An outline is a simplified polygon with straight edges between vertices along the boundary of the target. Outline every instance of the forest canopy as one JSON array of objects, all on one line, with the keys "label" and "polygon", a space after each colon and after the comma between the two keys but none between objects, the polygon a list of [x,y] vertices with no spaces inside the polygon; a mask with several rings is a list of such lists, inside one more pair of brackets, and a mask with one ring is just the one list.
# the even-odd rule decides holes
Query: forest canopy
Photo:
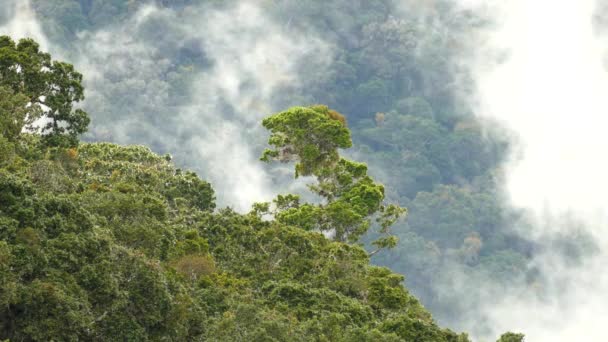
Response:
[{"label": "forest canopy", "polygon": [[80,109],[73,109],[73,104],[84,99],[84,90],[82,84],[82,75],[76,71],[71,64],[52,60],[50,54],[41,52],[38,43],[31,39],[21,39],[17,44],[9,36],[0,36],[0,92],[9,109],[4,106],[3,111],[11,111],[11,101],[13,106],[17,105],[19,113],[15,113],[12,120],[7,112],[3,113],[5,126],[3,130],[7,139],[14,139],[16,134],[25,129],[31,131],[40,131],[45,144],[52,146],[76,146],[80,135],[86,132],[90,120],[86,112]]}]

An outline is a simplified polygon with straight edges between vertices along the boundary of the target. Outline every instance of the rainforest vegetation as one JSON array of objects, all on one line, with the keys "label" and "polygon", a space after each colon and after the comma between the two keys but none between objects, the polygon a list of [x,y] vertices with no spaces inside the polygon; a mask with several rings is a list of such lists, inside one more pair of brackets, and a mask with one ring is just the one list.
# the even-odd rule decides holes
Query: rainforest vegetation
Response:
[{"label": "rainforest vegetation", "polygon": [[[70,63],[55,61],[32,40],[0,39],[0,339],[20,340],[401,341],[469,341],[467,335],[438,327],[429,311],[441,322],[456,322],[461,310],[474,310],[479,303],[473,288],[477,278],[492,278],[500,287],[515,282],[535,283],[535,274],[526,265],[534,247],[507,229],[518,214],[502,208],[498,187],[499,165],[509,146],[499,129],[488,129],[457,97],[472,85],[454,66],[454,51],[466,50],[469,31],[485,24],[483,19],[457,9],[448,1],[407,2],[406,11],[391,1],[260,1],[266,15],[285,24],[283,29],[317,34],[332,42],[332,58],[327,67],[317,69],[304,61],[294,67],[300,82],[279,87],[262,124],[271,134],[262,161],[292,163],[292,176],[310,180],[309,195],[283,193],[271,202],[254,204],[247,214],[216,205],[217,191],[205,180],[206,160],[192,161],[189,139],[198,132],[182,128],[175,108],[192,96],[188,90],[195,76],[214,66],[210,51],[186,33],[178,23],[206,10],[228,8],[233,1],[155,1],[155,6],[172,11],[133,28],[125,23],[150,1],[32,0],[32,4],[50,41],[61,48],[68,61],[81,53],[81,32],[104,30],[123,24],[136,39],[160,48],[123,74],[106,70],[110,82],[96,84],[94,101],[78,106],[84,98],[83,77]],[[233,119],[238,111],[228,102],[218,116]],[[523,341],[523,335],[507,333],[499,341]],[[128,139],[118,135],[117,124],[130,128]],[[155,62],[154,74],[135,67]],[[100,141],[146,144],[124,146]],[[169,136],[178,143],[168,144],[160,137]],[[264,146],[266,136],[251,143]]]},{"label": "rainforest vegetation", "polygon": [[[78,74],[70,65],[51,61],[32,40],[22,40],[17,44],[7,36],[0,37],[0,55],[2,83],[0,199],[0,286],[0,337],[12,340],[107,340],[328,341],[376,341],[381,340],[468,341],[467,337],[437,327],[429,314],[402,285],[402,277],[385,268],[370,265],[367,251],[346,241],[356,242],[370,227],[369,218],[377,212],[384,234],[405,210],[399,207],[383,205],[384,188],[367,175],[367,166],[340,157],[336,149],[351,147],[350,134],[344,123],[331,117],[328,107],[294,108],[267,118],[263,124],[273,132],[269,142],[278,149],[266,151],[263,159],[297,159],[296,174],[317,176],[318,182],[310,188],[328,200],[326,205],[300,204],[297,195],[280,196],[272,203],[258,203],[250,213],[242,215],[225,208],[215,211],[213,188],[194,173],[174,168],[167,157],[156,155],[143,146],[118,146],[107,143],[77,144],[70,129],[85,130],[86,114],[70,107],[79,97],[70,94],[81,90]],[[67,129],[46,131],[60,115],[65,119]],[[395,247],[396,241],[389,236],[374,243],[380,247]],[[48,117],[50,123],[36,128],[40,116]],[[263,215],[273,212],[274,219],[264,220]],[[330,240],[321,233],[325,231],[334,233]],[[67,72],[54,73],[56,68]]]}]

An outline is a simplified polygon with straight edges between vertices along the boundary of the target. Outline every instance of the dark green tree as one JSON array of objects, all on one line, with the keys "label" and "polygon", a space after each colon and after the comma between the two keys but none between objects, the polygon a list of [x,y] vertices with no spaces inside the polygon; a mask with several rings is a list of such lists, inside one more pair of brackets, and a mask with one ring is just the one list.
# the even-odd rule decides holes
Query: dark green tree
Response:
[{"label": "dark green tree", "polygon": [[522,334],[508,332],[502,335],[501,336],[497,342],[524,342],[524,335]]},{"label": "dark green tree", "polygon": [[[41,118],[39,131],[44,137],[43,141],[50,146],[62,146],[66,147],[78,145],[78,136],[86,132],[90,119],[85,111],[73,107],[74,103],[84,100],[84,89],[82,85],[82,75],[70,64],[58,61],[53,61],[50,54],[41,51],[38,43],[31,39],[21,39],[17,44],[9,36],[0,36],[0,86],[4,87],[12,92],[17,100],[23,102],[23,95],[27,100],[28,113],[39,112]],[[13,125],[20,122],[24,124],[28,121],[32,124],[37,115],[26,115],[25,120],[19,110],[14,113]],[[21,131],[20,127],[13,127],[10,132]]]},{"label": "dark green tree", "polygon": [[24,94],[16,94],[9,88],[0,86],[0,136],[2,136],[8,140],[14,142],[18,137],[24,128],[30,127],[34,120],[39,117],[39,113],[36,109],[36,107],[28,106],[29,99]]}]

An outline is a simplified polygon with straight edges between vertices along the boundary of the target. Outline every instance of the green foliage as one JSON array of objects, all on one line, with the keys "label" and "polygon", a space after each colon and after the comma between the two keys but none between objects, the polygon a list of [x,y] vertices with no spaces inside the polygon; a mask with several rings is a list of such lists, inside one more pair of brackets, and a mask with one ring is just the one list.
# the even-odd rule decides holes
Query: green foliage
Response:
[{"label": "green foliage", "polygon": [[25,128],[31,128],[35,120],[41,116],[47,120],[40,129],[45,143],[50,146],[77,146],[79,136],[86,131],[90,121],[87,114],[82,110],[73,108],[73,104],[84,99],[81,74],[77,72],[71,64],[51,60],[50,54],[41,52],[38,43],[30,39],[21,39],[17,44],[9,36],[0,36],[0,94],[3,98],[0,104],[0,130],[8,139],[13,139]]},{"label": "green foliage", "polygon": [[180,201],[188,203],[188,204],[201,210],[212,210],[215,208],[213,191],[209,183],[203,181],[193,172],[187,172],[183,174],[180,171],[179,175],[173,178],[171,183],[167,185],[168,189],[164,192],[169,200],[176,204]]},{"label": "green foliage", "polygon": [[[331,240],[312,229],[298,224],[303,221],[316,228],[318,219],[342,211],[362,216],[378,210],[379,195],[366,202],[368,188],[374,189],[364,165],[343,160],[337,161],[340,177],[330,177],[338,200],[329,209],[303,203],[294,195],[279,196],[274,203],[277,219],[269,222],[260,218],[271,209],[269,204],[258,204],[250,214],[241,215],[225,208],[214,213],[213,189],[194,174],[175,169],[168,160],[141,146],[123,147],[111,144],[80,144],[78,148],[48,148],[40,143],[41,136],[22,137],[14,157],[19,163],[0,168],[0,339],[21,340],[97,340],[256,341],[397,341],[414,336],[420,341],[451,341],[454,333],[437,327],[430,315],[402,285],[403,278],[386,269],[370,266],[368,253],[361,247]],[[394,223],[402,209],[389,205],[377,216],[383,229]],[[303,210],[289,217],[290,209],[311,208],[310,216]]]},{"label": "green foliage", "polygon": [[3,166],[10,163],[14,156],[14,148],[15,150],[14,144],[9,141],[5,137],[0,135],[0,166]]},{"label": "green foliage", "polygon": [[497,342],[523,342],[524,340],[524,336],[523,334],[511,333],[510,332],[502,335]]},{"label": "green foliage", "polygon": [[337,148],[348,148],[352,146],[349,132],[342,121],[330,117],[328,107],[316,106],[311,108],[301,107],[295,107],[267,118],[263,122],[264,127],[272,132],[268,142],[276,149],[265,151],[262,157],[263,162],[274,159],[284,162],[298,160],[296,167],[296,177],[316,174],[320,168],[331,166],[339,160]]},{"label": "green foliage", "polygon": [[276,208],[275,217],[279,222],[310,230],[331,232],[337,241],[346,241],[355,242],[368,231],[371,223],[369,217],[381,212],[378,221],[381,227],[380,231],[384,236],[374,243],[377,248],[391,248],[396,246],[397,238],[390,234],[390,227],[407,211],[395,205],[383,206],[384,186],[375,182],[367,173],[367,165],[341,158],[338,152],[338,148],[347,148],[351,146],[350,135],[342,115],[321,104],[307,108],[295,107],[264,119],[263,125],[272,132],[268,143],[276,148],[265,151],[261,159],[268,162],[272,159],[283,162],[296,161],[296,178],[300,175],[317,177],[317,184],[309,185],[311,191],[324,198],[326,203],[317,205],[308,204],[300,205],[298,196],[280,196],[275,201]]},{"label": "green foliage", "polygon": [[29,100],[24,94],[15,94],[12,89],[0,86],[0,136],[12,142],[16,141],[24,128],[31,128],[33,121],[39,117],[39,114],[33,109],[37,107],[27,107]]}]

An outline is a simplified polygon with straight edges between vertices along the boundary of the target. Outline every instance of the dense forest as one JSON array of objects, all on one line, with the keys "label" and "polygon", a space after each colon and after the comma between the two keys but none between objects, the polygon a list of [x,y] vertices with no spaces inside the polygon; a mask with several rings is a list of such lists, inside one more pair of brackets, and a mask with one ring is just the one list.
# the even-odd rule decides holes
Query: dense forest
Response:
[{"label": "dense forest", "polygon": [[[473,85],[456,61],[467,50],[470,35],[488,22],[448,1],[259,1],[246,6],[236,1],[165,1],[33,0],[32,4],[48,40],[45,47],[76,66],[83,76],[67,63],[53,62],[30,41],[1,40],[2,96],[0,198],[2,313],[0,338],[15,340],[84,339],[172,340],[467,341],[469,337],[438,327],[425,306],[443,326],[462,327],[462,311],[473,312],[493,293],[476,293],[473,288],[491,278],[494,292],[515,283],[537,287],[540,276],[527,265],[535,247],[510,229],[519,214],[502,206],[500,164],[510,147],[506,134],[498,126],[475,117],[459,96]],[[280,163],[254,166],[272,175],[267,193],[282,195],[244,210],[230,201],[246,195],[248,179],[233,176],[252,162],[216,132],[227,127],[228,133],[240,136],[255,160],[266,146],[268,128],[274,149],[264,155],[268,161],[296,162],[295,170]],[[236,72],[222,63],[236,59],[239,80],[233,93],[220,71]],[[238,16],[232,28],[209,26]],[[39,135],[20,134],[23,127],[35,130],[43,122]],[[501,341],[521,341],[522,335],[506,334]],[[263,53],[262,63],[252,67],[246,63]],[[32,67],[31,73],[15,72],[15,65]],[[563,247],[572,255],[579,253],[575,243]],[[234,162],[222,165],[220,161],[232,152]],[[263,31],[249,21],[267,22]],[[8,21],[12,13],[6,9],[1,20]],[[81,106],[88,114],[71,106],[82,100]],[[268,34],[271,46],[258,39]],[[293,37],[293,43],[282,41],[282,35]],[[119,146],[108,142],[149,146]],[[257,47],[284,51],[256,51]],[[38,74],[43,67],[53,72]]]}]

